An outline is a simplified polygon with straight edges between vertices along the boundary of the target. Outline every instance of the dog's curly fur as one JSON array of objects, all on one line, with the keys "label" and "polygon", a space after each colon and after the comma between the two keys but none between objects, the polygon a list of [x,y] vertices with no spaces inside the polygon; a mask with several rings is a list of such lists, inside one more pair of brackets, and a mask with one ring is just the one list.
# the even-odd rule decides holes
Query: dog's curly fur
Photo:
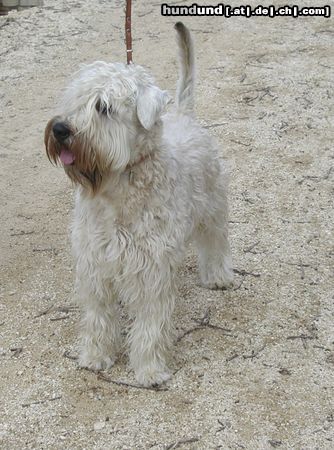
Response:
[{"label": "dog's curly fur", "polygon": [[81,366],[96,369],[104,369],[113,366],[120,344],[119,301],[126,306],[131,324],[128,336],[130,362],[139,383],[146,386],[162,383],[170,377],[166,362],[166,354],[171,342],[171,318],[177,293],[176,284],[176,272],[184,256],[187,242],[193,238],[198,247],[201,284],[209,288],[223,288],[231,285],[233,276],[228,238],[226,174],[218,155],[219,151],[213,139],[195,120],[193,110],[194,60],[192,39],[188,29],[181,23],[176,24],[180,57],[180,73],[174,113],[164,113],[171,97],[156,86],[151,76],[141,66],[96,62],[80,70],[66,91],[60,114],[50,120],[46,128],[45,141],[49,159],[64,166],[66,173],[77,185],[72,237],[76,266],[76,288],[82,311],[82,335],[79,361]]}]

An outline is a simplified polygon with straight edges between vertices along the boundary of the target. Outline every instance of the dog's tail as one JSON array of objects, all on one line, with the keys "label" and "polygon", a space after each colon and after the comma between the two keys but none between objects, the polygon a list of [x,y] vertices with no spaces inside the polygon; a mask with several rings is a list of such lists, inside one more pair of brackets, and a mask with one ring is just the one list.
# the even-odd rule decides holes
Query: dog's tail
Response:
[{"label": "dog's tail", "polygon": [[192,37],[189,30],[187,28],[182,22],[178,22],[174,25],[177,32],[177,40],[179,51],[179,78],[177,86],[176,101],[177,110],[185,114],[193,114],[194,108],[194,47]]}]

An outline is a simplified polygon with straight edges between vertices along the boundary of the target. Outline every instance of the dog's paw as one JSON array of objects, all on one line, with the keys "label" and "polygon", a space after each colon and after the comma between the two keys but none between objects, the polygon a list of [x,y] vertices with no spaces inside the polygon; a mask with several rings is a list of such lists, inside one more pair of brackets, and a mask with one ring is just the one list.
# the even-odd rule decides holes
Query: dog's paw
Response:
[{"label": "dog's paw", "polygon": [[170,379],[171,375],[169,371],[166,369],[146,368],[148,369],[143,369],[136,373],[136,379],[140,385],[141,385],[145,387],[151,387],[158,386]]},{"label": "dog's paw", "polygon": [[234,284],[234,274],[232,269],[227,269],[229,270],[225,270],[219,275],[213,275],[211,274],[201,278],[201,285],[206,288],[214,290],[218,290],[219,289],[224,290],[232,288]]},{"label": "dog's paw", "polygon": [[232,288],[234,283],[233,282],[233,281],[228,282],[222,281],[212,281],[208,282],[201,282],[201,286],[208,289],[215,290],[226,290]]},{"label": "dog's paw", "polygon": [[80,367],[89,369],[94,371],[105,370],[109,369],[114,365],[115,361],[114,359],[108,356],[97,358],[98,357],[93,357],[86,353],[85,353],[81,355],[80,354],[78,361],[78,363]]}]

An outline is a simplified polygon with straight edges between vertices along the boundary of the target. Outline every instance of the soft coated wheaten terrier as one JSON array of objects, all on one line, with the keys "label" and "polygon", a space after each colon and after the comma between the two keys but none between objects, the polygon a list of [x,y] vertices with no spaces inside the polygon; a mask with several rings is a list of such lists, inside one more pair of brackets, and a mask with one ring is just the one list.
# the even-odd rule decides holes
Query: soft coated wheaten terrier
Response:
[{"label": "soft coated wheaten terrier", "polygon": [[233,275],[228,237],[226,177],[217,146],[206,130],[201,127],[193,117],[194,59],[192,38],[187,28],[181,23],[177,23],[180,68],[175,111],[165,114],[166,105],[171,101],[169,95],[154,84],[153,78],[143,67],[131,64],[96,62],[81,69],[66,90],[59,115],[49,121],[45,133],[47,154],[50,160],[63,166],[65,171],[77,186],[72,235],[73,248],[76,262],[76,289],[82,313],[82,331],[79,361],[81,366],[98,370],[113,366],[120,344],[119,302],[126,306],[131,324],[128,335],[130,362],[139,383],[145,386],[160,384],[169,378],[170,374],[166,364],[166,354],[171,342],[172,329],[171,318],[177,293],[176,284],[177,270],[183,259],[187,242],[192,238],[198,247],[200,276],[203,286],[214,289],[227,287],[232,283]]}]

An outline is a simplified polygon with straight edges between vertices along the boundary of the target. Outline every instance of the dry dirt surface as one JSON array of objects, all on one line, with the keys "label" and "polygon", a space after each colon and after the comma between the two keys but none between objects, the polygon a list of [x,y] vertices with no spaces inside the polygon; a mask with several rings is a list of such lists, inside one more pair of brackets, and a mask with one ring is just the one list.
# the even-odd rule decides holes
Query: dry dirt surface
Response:
[{"label": "dry dirt surface", "polygon": [[[317,18],[231,18],[189,17],[184,20],[195,36],[198,72],[196,112],[201,121],[220,141],[223,157],[229,162],[231,174],[230,196],[231,210],[230,226],[236,276],[235,289],[226,292],[205,290],[199,286],[196,259],[191,247],[180,273],[180,293],[175,315],[177,338],[170,363],[175,376],[159,390],[138,388],[124,356],[111,371],[98,374],[77,368],[76,341],[79,312],[71,303],[73,275],[68,236],[73,190],[62,169],[51,167],[45,155],[42,132],[70,75],[83,63],[96,60],[125,61],[123,25],[123,1],[44,1],[44,8],[12,13],[0,19],[0,189],[1,193],[0,368],[0,449],[31,449],[322,449],[334,449],[333,217],[334,139],[333,124],[334,36],[333,19]],[[159,2],[133,1],[134,61],[151,68],[159,85],[175,93],[176,73],[176,52],[173,26],[175,19],[161,17]],[[295,3],[306,6],[312,3],[307,0]]]}]

